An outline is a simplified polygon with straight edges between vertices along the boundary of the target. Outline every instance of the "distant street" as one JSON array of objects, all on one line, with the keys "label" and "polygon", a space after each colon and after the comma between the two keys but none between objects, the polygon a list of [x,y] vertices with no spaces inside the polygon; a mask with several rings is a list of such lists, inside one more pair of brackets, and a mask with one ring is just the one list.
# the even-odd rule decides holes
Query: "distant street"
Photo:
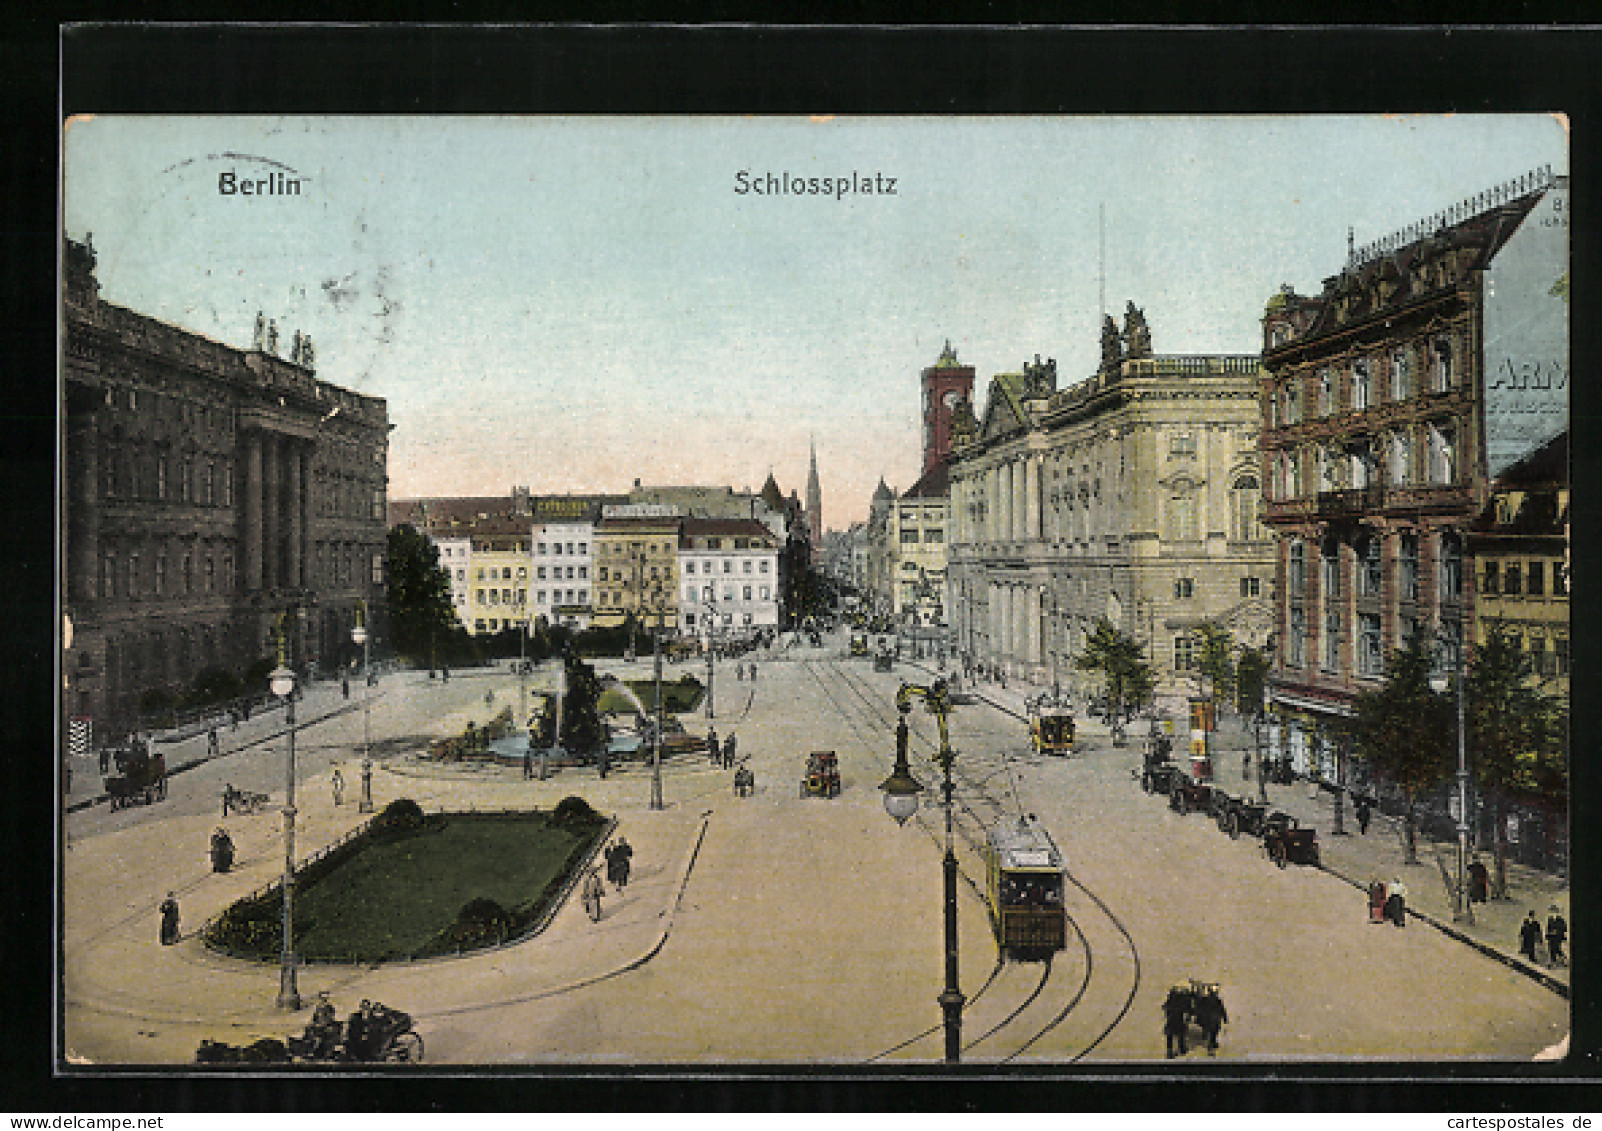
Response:
[{"label": "distant street", "polygon": [[[518,682],[504,667],[431,683],[422,672],[385,677],[371,698],[377,805],[405,796],[433,809],[547,806],[572,793],[616,815],[635,850],[636,879],[620,897],[609,889],[599,924],[570,905],[535,939],[481,956],[375,968],[311,967],[300,972],[303,995],[327,988],[343,1014],[367,997],[412,1013],[432,1064],[891,1063],[940,1059],[941,878],[933,719],[913,710],[913,772],[930,791],[919,817],[900,828],[884,812],[878,784],[890,773],[897,682],[933,679],[928,669],[905,663],[888,675],[844,656],[844,635],[820,649],[795,648],[760,666],[755,684],[718,665],[716,731],[736,735],[757,787],[746,799],[703,756],[675,758],[662,769],[666,811],[649,810],[649,768],[634,764],[602,781],[591,771],[564,770],[546,782],[523,782],[519,767],[437,766],[419,758],[428,740],[516,703]],[[1132,781],[1139,743],[1114,750],[1102,725],[1080,720],[1081,749],[1070,759],[1035,758],[1020,719],[983,702],[958,707],[951,738],[958,753],[960,898],[965,1060],[995,1064],[1162,1060],[1161,1002],[1170,984],[1193,977],[1220,984],[1229,1014],[1217,1060],[1528,1060],[1567,1034],[1568,1002],[1547,988],[1415,919],[1405,930],[1369,924],[1362,893],[1327,871],[1271,866],[1257,841],[1224,837],[1205,816],[1181,817]],[[172,777],[168,801],[114,813],[98,804],[66,818],[65,972],[68,1056],[98,1063],[184,1063],[204,1036],[237,1042],[298,1031],[308,1016],[274,1011],[277,972],[209,954],[190,933],[233,899],[273,879],[282,866],[283,740],[274,739]],[[976,846],[986,826],[1036,813],[1062,850],[1068,873],[1069,947],[1047,963],[997,962]],[[353,706],[299,732],[300,856],[356,826],[363,727],[360,686],[352,687]],[[838,752],[844,790],[831,800],[798,797],[806,753],[813,748]],[[206,868],[206,835],[224,822],[240,846],[240,870],[217,877]],[[270,809],[220,821],[223,783],[273,795]],[[183,905],[185,941],[160,947],[155,904],[171,889]],[[345,707],[336,686],[320,685],[301,706],[303,719]],[[334,808],[328,777],[337,764],[346,782],[344,805]],[[708,726],[700,711],[683,721],[696,734]]]}]

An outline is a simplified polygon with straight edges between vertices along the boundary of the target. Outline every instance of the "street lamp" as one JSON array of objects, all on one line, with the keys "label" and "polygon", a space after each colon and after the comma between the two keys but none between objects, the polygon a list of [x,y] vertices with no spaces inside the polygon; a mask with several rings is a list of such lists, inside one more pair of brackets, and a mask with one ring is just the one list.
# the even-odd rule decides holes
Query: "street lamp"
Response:
[{"label": "street lamp", "polygon": [[[1467,899],[1465,882],[1468,851],[1468,779],[1466,753],[1466,704],[1465,695],[1466,673],[1461,649],[1457,655],[1456,675],[1457,745],[1457,769],[1456,773],[1458,800],[1457,828],[1458,838],[1457,878],[1453,902],[1453,920],[1475,923],[1471,902]],[[1439,651],[1439,662],[1429,681],[1432,690],[1439,694],[1446,693],[1450,679],[1446,664],[1447,642],[1443,637]]]},{"label": "street lamp", "polygon": [[352,641],[363,649],[363,697],[364,731],[362,774],[362,792],[358,809],[359,813],[368,813],[374,811],[371,795],[370,719],[370,694],[372,685],[370,663],[370,635],[365,624],[366,604],[364,600],[358,607],[358,617],[351,634]]},{"label": "street lamp", "polygon": [[[714,688],[715,666],[715,634],[717,626],[717,615],[715,597],[710,597],[705,605],[707,621],[706,648],[707,662],[707,718],[711,720],[715,719],[715,697]],[[708,593],[714,593],[713,587],[708,587]]]},{"label": "street lamp", "polygon": [[954,789],[951,772],[954,756],[950,746],[947,722],[949,703],[945,682],[937,680],[931,687],[903,684],[895,697],[901,717],[896,730],[897,755],[893,773],[881,786],[887,813],[901,825],[916,812],[922,786],[912,777],[907,762],[908,729],[906,720],[913,696],[923,698],[929,712],[936,717],[940,734],[940,746],[937,761],[943,773],[943,795],[945,815],[945,853],[943,862],[945,973],[945,987],[938,999],[943,1013],[946,1063],[959,1063],[961,1048],[961,1015],[965,999],[959,988],[957,897],[957,865],[953,844],[953,801]]},{"label": "street lamp", "polygon": [[277,634],[278,666],[268,675],[270,691],[285,703],[288,732],[286,786],[286,803],[283,811],[285,856],[282,884],[282,928],[280,989],[276,1004],[281,1009],[296,1010],[302,1008],[296,981],[296,957],[293,950],[292,922],[293,917],[295,804],[296,767],[295,762],[295,728],[293,694],[295,687],[295,676],[286,663],[283,625],[281,620]]},{"label": "street lamp", "polygon": [[653,728],[652,761],[652,782],[649,808],[653,810],[664,809],[661,775],[661,746],[663,726],[663,696],[661,638],[664,628],[665,602],[662,590],[659,584],[653,592],[658,614],[656,630],[653,637],[653,652],[655,691],[655,724]]}]

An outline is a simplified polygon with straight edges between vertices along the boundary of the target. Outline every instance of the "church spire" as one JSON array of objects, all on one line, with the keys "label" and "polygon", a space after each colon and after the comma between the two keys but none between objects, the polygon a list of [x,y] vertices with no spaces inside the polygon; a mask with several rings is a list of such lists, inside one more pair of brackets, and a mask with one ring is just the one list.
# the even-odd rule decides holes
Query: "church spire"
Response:
[{"label": "church spire", "polygon": [[815,555],[821,551],[823,536],[821,488],[817,467],[815,437],[809,441],[810,456],[809,471],[806,487],[806,499],[805,504],[809,537]]}]

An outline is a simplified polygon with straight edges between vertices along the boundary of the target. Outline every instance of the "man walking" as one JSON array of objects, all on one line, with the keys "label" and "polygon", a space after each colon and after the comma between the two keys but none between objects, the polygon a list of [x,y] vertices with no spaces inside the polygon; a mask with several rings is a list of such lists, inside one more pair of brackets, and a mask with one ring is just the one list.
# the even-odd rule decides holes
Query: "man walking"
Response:
[{"label": "man walking", "polygon": [[1536,948],[1540,940],[1542,931],[1533,909],[1528,912],[1526,920],[1521,924],[1520,933],[1520,954],[1529,959],[1532,963],[1536,961]]},{"label": "man walking", "polygon": [[1171,988],[1163,1005],[1166,1056],[1171,1059],[1177,1055],[1182,1056],[1187,1053],[1187,1031],[1191,1001],[1191,996],[1188,989],[1177,987]]},{"label": "man walking", "polygon": [[162,946],[175,945],[179,940],[180,911],[173,892],[169,891],[166,898],[159,906],[161,916],[160,939]]},{"label": "man walking", "polygon": [[1365,836],[1371,819],[1371,807],[1367,798],[1360,795],[1355,799],[1354,806],[1361,834]]},{"label": "man walking", "polygon": [[334,804],[337,808],[342,805],[343,797],[345,786],[344,780],[339,769],[335,768],[331,780]]},{"label": "man walking", "polygon": [[1546,937],[1549,961],[1552,966],[1567,965],[1563,949],[1566,941],[1567,923],[1556,904],[1550,906],[1550,914],[1546,927]]},{"label": "man walking", "polygon": [[217,727],[213,726],[208,730],[208,742],[207,759],[213,759],[219,756],[220,752],[220,742]]},{"label": "man walking", "polygon": [[617,841],[609,851],[609,876],[619,893],[626,887],[631,869],[633,850],[624,837],[620,835]]}]

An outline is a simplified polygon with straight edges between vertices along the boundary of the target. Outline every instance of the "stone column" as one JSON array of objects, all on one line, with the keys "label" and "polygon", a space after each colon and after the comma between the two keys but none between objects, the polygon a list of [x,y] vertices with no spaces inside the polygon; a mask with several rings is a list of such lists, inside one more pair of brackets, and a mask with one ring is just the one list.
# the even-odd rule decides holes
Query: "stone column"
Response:
[{"label": "stone column", "polygon": [[252,431],[244,435],[242,506],[243,521],[241,567],[244,572],[244,582],[247,592],[261,590],[263,578],[263,462],[261,436],[259,432]]},{"label": "stone column", "polygon": [[1027,530],[1026,537],[1034,542],[1041,539],[1041,464],[1038,456],[1030,456],[1026,464],[1026,502],[1025,506]]},{"label": "stone column", "polygon": [[262,459],[262,588],[270,590],[281,586],[282,545],[281,541],[282,471],[280,463],[278,438],[270,433],[263,433],[260,440]]},{"label": "stone column", "polygon": [[999,540],[1000,498],[999,485],[1000,465],[988,469],[985,473],[985,487],[987,503],[984,531],[986,542],[993,543]]},{"label": "stone column", "polygon": [[303,493],[302,466],[303,455],[298,442],[286,439],[283,454],[285,519],[284,541],[285,545],[285,569],[283,583],[287,588],[300,588],[302,584]]},{"label": "stone column", "polygon": [[1029,646],[1029,657],[1031,664],[1039,666],[1042,662],[1041,639],[1041,593],[1038,587],[1031,586],[1028,592],[1029,599],[1026,612],[1030,637]]},{"label": "stone column", "polygon": [[1001,540],[1010,543],[1016,539],[1016,523],[1017,519],[1015,502],[1016,464],[1010,460],[1004,464],[1001,488],[1003,497],[1002,502],[1003,519]]}]

